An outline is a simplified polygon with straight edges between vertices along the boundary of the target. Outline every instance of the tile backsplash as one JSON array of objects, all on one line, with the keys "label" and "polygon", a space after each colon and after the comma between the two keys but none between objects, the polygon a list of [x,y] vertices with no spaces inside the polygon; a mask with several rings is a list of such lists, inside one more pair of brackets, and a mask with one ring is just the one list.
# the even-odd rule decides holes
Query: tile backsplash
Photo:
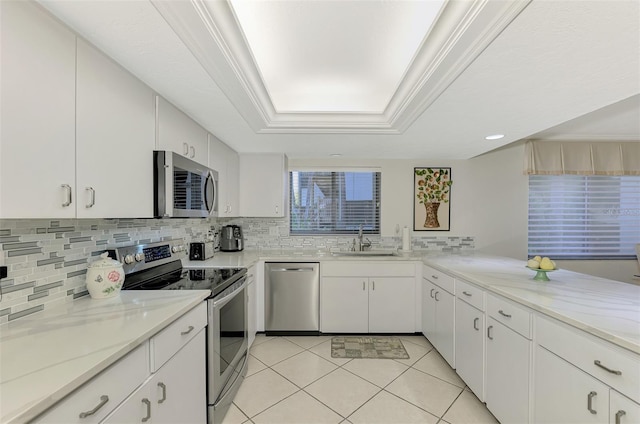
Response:
[{"label": "tile backsplash", "polygon": [[187,243],[193,240],[202,240],[215,225],[214,220],[204,219],[90,219],[44,220],[0,220],[0,265],[8,266],[8,278],[0,281],[0,323],[4,323],[64,302],[88,295],[85,284],[86,268],[93,258],[110,248],[142,243],[181,238]]},{"label": "tile backsplash", "polygon": [[[289,236],[289,219],[249,218],[213,219],[138,219],[0,220],[0,265],[8,266],[8,278],[0,281],[0,324],[88,295],[85,284],[86,268],[93,258],[110,248],[177,238],[184,239],[186,243],[196,240],[204,240],[210,231],[216,235],[222,225],[237,224],[242,226],[247,250],[289,249],[324,250],[350,247],[354,236]],[[441,251],[470,250],[474,248],[474,237],[418,236],[413,235],[412,240],[412,250]],[[395,249],[401,246],[401,237],[368,236],[374,248],[385,249]]]}]

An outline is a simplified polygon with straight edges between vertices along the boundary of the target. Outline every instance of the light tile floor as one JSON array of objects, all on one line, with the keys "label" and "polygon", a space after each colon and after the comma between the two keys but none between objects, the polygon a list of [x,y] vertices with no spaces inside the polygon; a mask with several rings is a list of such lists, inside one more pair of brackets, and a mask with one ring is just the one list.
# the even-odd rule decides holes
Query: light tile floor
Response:
[{"label": "light tile floor", "polygon": [[331,336],[307,337],[269,337],[258,335],[250,351],[247,376],[222,424],[252,423],[257,424],[329,424],[333,423],[362,424],[438,423],[443,424],[482,423],[498,422],[423,336],[400,336],[411,359],[403,360],[375,359],[343,359],[331,358]]}]

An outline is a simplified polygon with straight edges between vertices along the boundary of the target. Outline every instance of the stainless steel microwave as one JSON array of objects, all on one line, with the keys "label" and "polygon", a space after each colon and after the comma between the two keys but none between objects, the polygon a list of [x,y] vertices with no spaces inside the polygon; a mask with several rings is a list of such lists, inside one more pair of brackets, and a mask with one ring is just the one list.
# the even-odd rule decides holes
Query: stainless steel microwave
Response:
[{"label": "stainless steel microwave", "polygon": [[206,217],[217,216],[218,210],[218,172],[171,151],[154,151],[154,216],[159,218],[166,217]]}]

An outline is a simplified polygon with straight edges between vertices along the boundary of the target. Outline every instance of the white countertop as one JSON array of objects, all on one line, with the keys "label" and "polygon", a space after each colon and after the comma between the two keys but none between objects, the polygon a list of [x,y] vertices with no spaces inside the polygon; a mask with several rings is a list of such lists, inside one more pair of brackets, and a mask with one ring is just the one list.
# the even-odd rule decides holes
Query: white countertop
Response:
[{"label": "white countertop", "polygon": [[565,270],[557,270],[548,274],[549,282],[536,281],[532,279],[536,272],[525,268],[525,262],[510,258],[472,254],[468,255],[425,255],[425,263],[444,272],[477,285],[521,304],[632,351],[640,354],[640,286],[601,278]]},{"label": "white countertop", "polygon": [[195,268],[226,268],[243,267],[248,268],[260,260],[265,261],[310,262],[308,261],[378,261],[382,260],[387,261],[422,261],[426,252],[415,251],[409,252],[401,252],[396,256],[334,256],[329,252],[325,250],[286,250],[246,250],[238,252],[215,252],[213,257],[204,261],[194,261],[183,259],[183,267],[188,269]]},{"label": "white countertop", "polygon": [[95,300],[87,297],[0,326],[0,423],[26,422],[45,410],[102,371],[201,302],[211,293],[207,290],[181,291],[122,291],[119,297]]},{"label": "white countertop", "polygon": [[550,282],[533,281],[534,272],[526,268],[524,260],[486,255],[474,252],[462,253],[446,253],[419,251],[388,257],[335,257],[325,250],[260,250],[236,252],[217,252],[213,258],[205,261],[182,261],[185,268],[228,267],[249,267],[259,261],[372,261],[420,261],[502,296],[632,351],[640,354],[640,286],[560,269],[549,274]]}]

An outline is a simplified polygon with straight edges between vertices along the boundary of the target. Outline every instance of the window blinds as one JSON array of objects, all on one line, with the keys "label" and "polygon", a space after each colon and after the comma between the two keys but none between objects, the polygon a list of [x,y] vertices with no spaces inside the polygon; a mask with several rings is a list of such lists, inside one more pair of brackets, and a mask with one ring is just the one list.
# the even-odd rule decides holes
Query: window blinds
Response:
[{"label": "window blinds", "polygon": [[324,171],[291,171],[290,176],[290,233],[294,235],[311,234],[354,234],[358,232],[361,224],[365,234],[380,234],[380,182],[381,176],[379,172],[346,172]]},{"label": "window blinds", "polygon": [[623,258],[635,256],[635,244],[640,242],[640,176],[591,176],[569,175],[529,175],[529,236],[528,249],[531,256],[540,255],[558,258]]}]

